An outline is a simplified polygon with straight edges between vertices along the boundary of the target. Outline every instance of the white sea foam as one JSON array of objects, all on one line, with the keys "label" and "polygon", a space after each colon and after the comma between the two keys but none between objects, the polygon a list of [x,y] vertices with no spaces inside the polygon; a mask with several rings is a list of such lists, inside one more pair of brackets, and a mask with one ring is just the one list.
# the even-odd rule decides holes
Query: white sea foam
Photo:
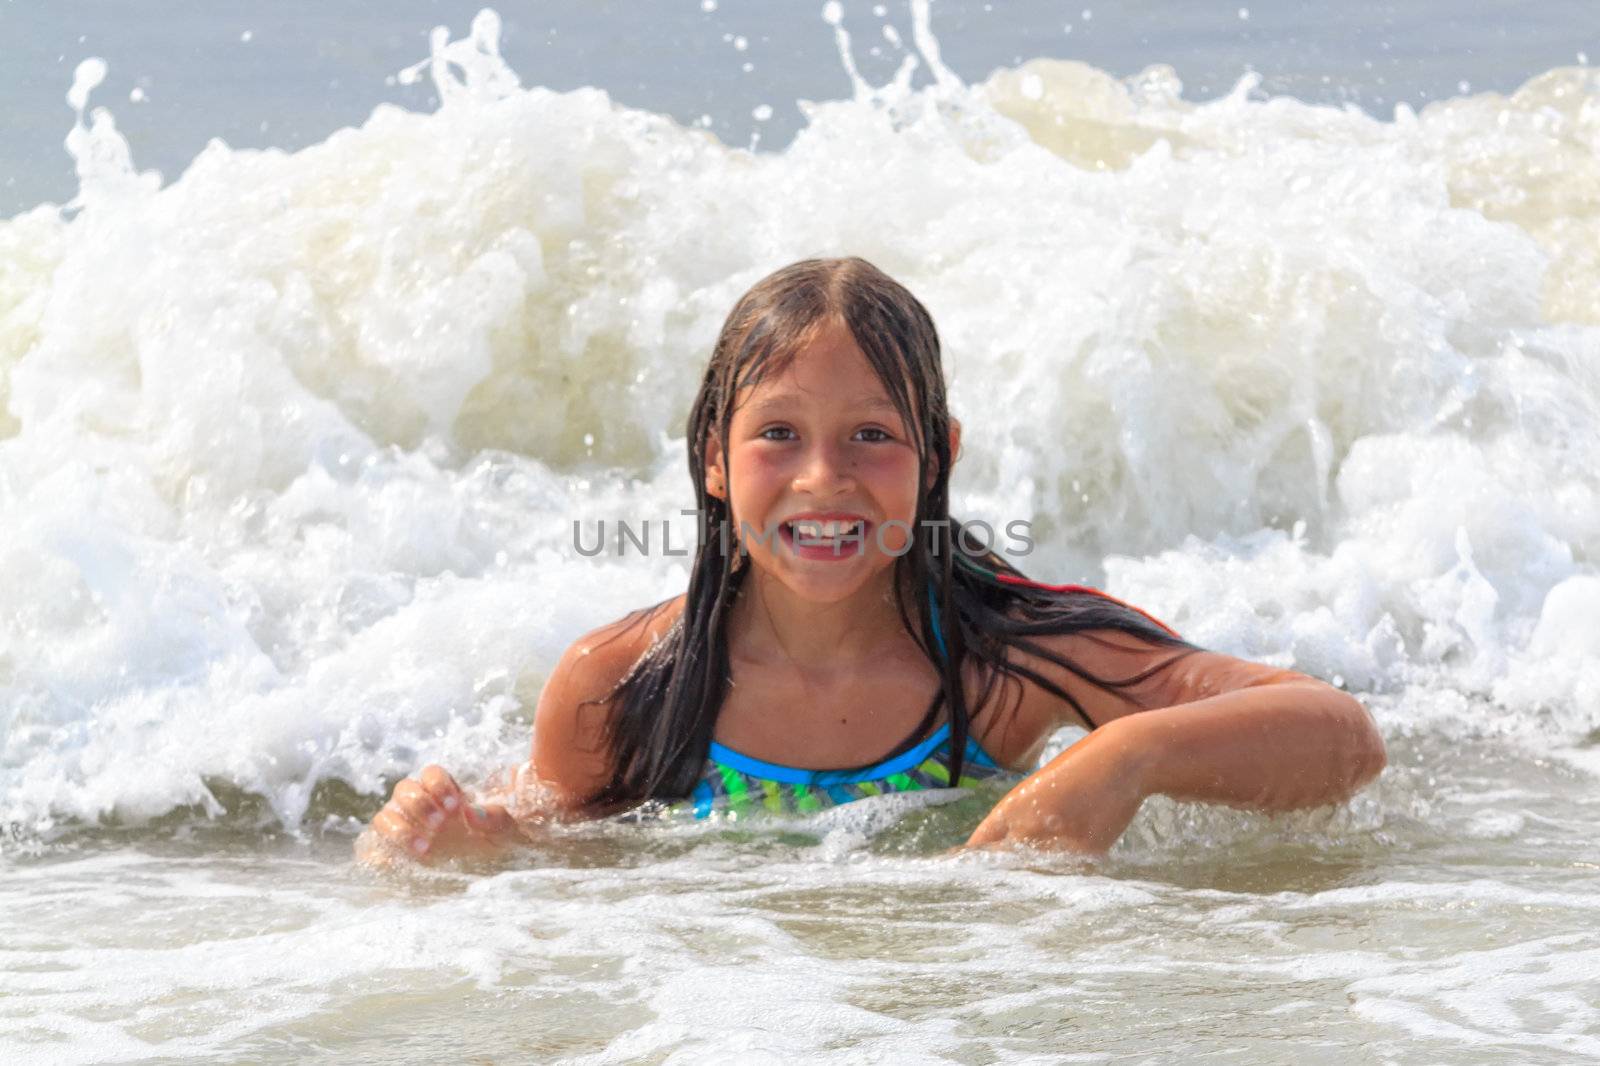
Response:
[{"label": "white sea foam", "polygon": [[910,79],[809,108],[810,126],[785,153],[753,155],[660,117],[615,107],[601,92],[525,89],[499,59],[492,15],[459,42],[437,34],[428,68],[443,105],[430,115],[381,106],[365,124],[296,154],[210,146],[171,184],[138,173],[109,112],[88,106],[103,69],[85,63],[71,90],[80,197],[0,223],[0,818],[38,830],[60,819],[145,818],[191,803],[215,812],[217,782],[260,794],[293,826],[322,780],[376,792],[382,779],[438,758],[473,776],[520,753],[538,684],[567,641],[585,629],[682,587],[684,559],[586,560],[570,549],[573,520],[672,518],[687,502],[681,425],[712,337],[736,295],[771,268],[804,255],[861,253],[905,281],[936,314],[966,443],[954,495],[963,516],[1032,520],[1040,550],[1020,564],[1041,578],[1101,580],[1205,644],[1414,700],[1384,705],[1386,728],[1426,721],[1429,700],[1482,726],[1514,719],[1538,751],[1575,750],[1599,723],[1600,345],[1599,74],[1584,67],[1549,72],[1506,99],[1487,93],[1383,120],[1259,95],[1248,78],[1227,98],[1195,105],[1161,67],[1122,82],[1082,64],[1037,60],[968,88],[940,63],[923,4],[913,34],[934,83],[913,91]]}]

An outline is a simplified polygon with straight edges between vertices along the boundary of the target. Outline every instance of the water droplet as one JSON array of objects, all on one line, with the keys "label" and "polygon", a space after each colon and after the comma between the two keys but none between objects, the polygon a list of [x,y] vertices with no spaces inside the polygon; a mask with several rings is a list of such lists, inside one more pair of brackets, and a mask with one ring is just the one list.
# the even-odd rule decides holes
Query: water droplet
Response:
[{"label": "water droplet", "polygon": [[90,93],[102,83],[107,73],[107,65],[104,60],[97,58],[90,58],[82,61],[75,69],[73,82],[67,95],[68,102],[75,110],[84,111]]}]

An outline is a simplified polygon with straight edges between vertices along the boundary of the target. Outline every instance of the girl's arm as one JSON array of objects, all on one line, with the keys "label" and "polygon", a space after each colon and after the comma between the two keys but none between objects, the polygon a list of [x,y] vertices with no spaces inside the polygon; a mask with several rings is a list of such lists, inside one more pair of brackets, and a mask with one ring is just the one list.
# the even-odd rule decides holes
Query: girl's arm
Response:
[{"label": "girl's arm", "polygon": [[[1383,743],[1368,712],[1350,695],[1304,675],[1205,651],[1176,656],[1182,649],[1153,646],[1124,634],[1102,632],[1058,638],[1058,651],[1101,678],[1132,678],[1168,662],[1144,681],[1122,690],[1104,690],[1055,667],[1043,671],[1080,701],[1098,727],[1010,791],[971,836],[969,846],[1016,841],[1080,851],[1103,852],[1119,837],[1146,797],[1155,794],[1271,812],[1342,802],[1379,773],[1386,762]],[[1068,724],[1068,715],[1058,715],[1057,724]]]},{"label": "girl's arm", "polygon": [[605,728],[609,706],[602,700],[637,657],[632,640],[614,640],[619,622],[586,635],[568,649],[545,682],[535,714],[533,743],[529,763],[500,772],[485,794],[473,798],[442,767],[431,765],[400,783],[356,845],[357,857],[379,865],[402,853],[418,861],[491,858],[515,846],[536,840],[546,825],[604,814],[588,803],[609,781],[610,770]]}]

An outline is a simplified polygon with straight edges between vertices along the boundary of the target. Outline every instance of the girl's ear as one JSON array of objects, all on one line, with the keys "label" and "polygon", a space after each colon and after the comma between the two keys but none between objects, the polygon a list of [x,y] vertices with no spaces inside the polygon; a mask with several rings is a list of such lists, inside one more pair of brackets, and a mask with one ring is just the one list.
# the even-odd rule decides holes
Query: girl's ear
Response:
[{"label": "girl's ear", "polygon": [[705,490],[711,496],[721,499],[727,498],[725,462],[721,444],[714,433],[708,437],[705,450]]}]

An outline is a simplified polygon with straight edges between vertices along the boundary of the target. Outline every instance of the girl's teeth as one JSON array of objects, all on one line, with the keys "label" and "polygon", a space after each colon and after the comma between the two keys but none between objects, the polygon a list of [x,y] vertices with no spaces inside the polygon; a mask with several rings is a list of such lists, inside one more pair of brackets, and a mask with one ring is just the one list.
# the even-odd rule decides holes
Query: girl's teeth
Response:
[{"label": "girl's teeth", "polygon": [[791,528],[797,538],[809,540],[830,540],[846,535],[852,535],[860,530],[861,522],[855,522],[799,520],[791,523]]}]

